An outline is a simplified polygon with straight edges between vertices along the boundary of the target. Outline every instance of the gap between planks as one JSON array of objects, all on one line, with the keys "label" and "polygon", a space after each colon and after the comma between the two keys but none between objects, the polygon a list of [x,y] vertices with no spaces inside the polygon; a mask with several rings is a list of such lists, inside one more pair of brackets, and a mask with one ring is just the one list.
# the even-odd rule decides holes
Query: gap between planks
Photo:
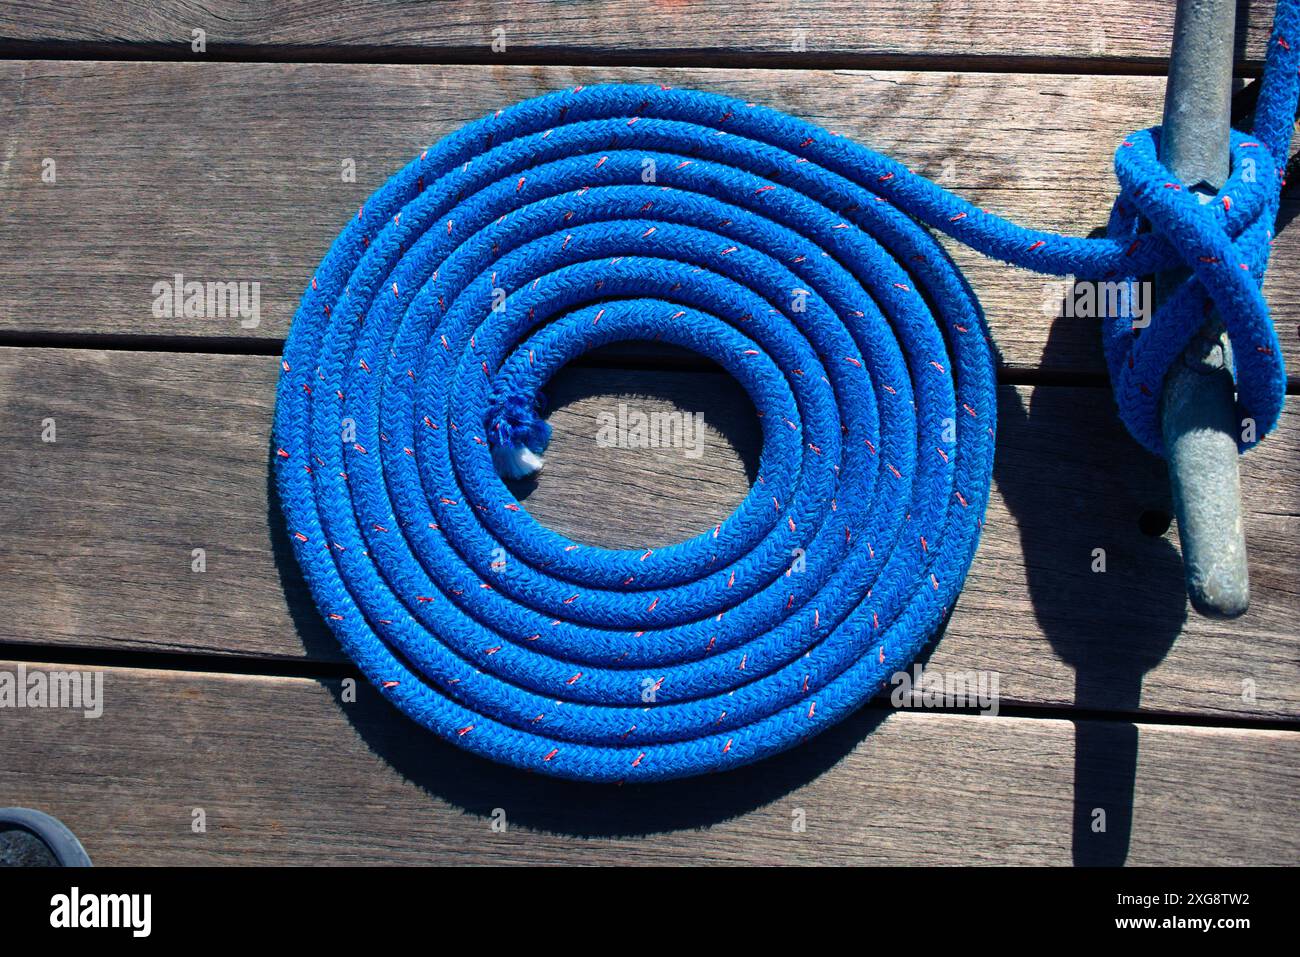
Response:
[{"label": "gap between planks", "polygon": [[[725,0],[588,0],[581,4],[517,2],[486,7],[471,0],[446,0],[432,16],[424,5],[351,0],[343,17],[330,4],[278,3],[271,6],[230,0],[209,0],[201,6],[167,0],[142,8],[99,0],[61,3],[38,0],[0,14],[0,51],[7,55],[196,58],[300,59],[501,63],[681,64],[801,68],[873,64],[940,65],[976,69],[989,62],[1062,69],[1163,72],[1172,39],[1173,6],[1132,0],[1105,0],[1085,5],[1063,5],[1052,0],[1019,0],[1012,16],[1000,0],[813,0],[793,6],[783,0],[750,0],[741,15]],[[1270,0],[1246,0],[1238,11],[1236,58],[1247,70],[1259,67],[1274,11]],[[204,51],[192,49],[195,28],[203,30]]]}]

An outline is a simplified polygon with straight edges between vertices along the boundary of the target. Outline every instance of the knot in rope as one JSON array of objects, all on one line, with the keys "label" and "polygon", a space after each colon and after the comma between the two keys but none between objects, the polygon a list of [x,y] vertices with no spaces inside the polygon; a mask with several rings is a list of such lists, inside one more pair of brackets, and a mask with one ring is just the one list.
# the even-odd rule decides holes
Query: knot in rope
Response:
[{"label": "knot in rope", "polygon": [[[1157,159],[1159,128],[1139,131],[1126,139],[1116,153],[1115,170],[1122,189],[1108,224],[1108,236],[1136,244],[1144,223],[1166,244],[1177,265],[1185,266],[1190,274],[1152,311],[1149,296],[1121,295],[1112,301],[1119,307],[1103,313],[1103,343],[1120,416],[1132,434],[1152,452],[1163,453],[1159,401],[1165,376],[1216,307],[1232,342],[1238,388],[1238,411],[1244,425],[1249,419],[1256,427],[1242,430],[1241,448],[1249,447],[1276,425],[1285,393],[1285,374],[1280,346],[1261,288],[1277,214],[1282,171],[1276,165],[1272,152],[1259,140],[1234,131],[1231,138],[1231,174],[1221,190],[1207,203],[1174,176]],[[1122,288],[1133,289],[1140,280],[1136,274],[1125,274]]]}]

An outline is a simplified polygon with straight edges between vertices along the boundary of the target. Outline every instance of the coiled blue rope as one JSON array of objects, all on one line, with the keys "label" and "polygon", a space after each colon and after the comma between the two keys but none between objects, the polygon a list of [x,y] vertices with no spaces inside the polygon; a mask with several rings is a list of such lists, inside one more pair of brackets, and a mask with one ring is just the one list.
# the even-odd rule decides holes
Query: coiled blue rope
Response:
[{"label": "coiled blue rope", "polygon": [[[989,492],[995,433],[995,362],[978,302],[961,274],[921,223],[938,228],[992,256],[1047,273],[1132,278],[1186,262],[1195,274],[1139,337],[1125,316],[1106,325],[1106,347],[1122,417],[1141,442],[1158,451],[1157,399],[1164,372],[1198,325],[1207,294],[1221,307],[1237,351],[1241,408],[1266,433],[1278,416],[1284,383],[1280,352],[1260,290],[1296,101],[1295,2],[1281,4],[1253,139],[1233,135],[1233,174],[1216,205],[1201,208],[1156,162],[1155,130],[1133,134],[1116,153],[1121,192],[1107,239],[1081,240],[1022,228],[975,207],[881,155],[797,119],[717,95],[648,86],[603,86],[553,93],[496,113],[441,141],[383,185],[336,240],[305,294],[285,348],[275,422],[277,483],[296,552],[319,608],[351,658],[397,707],[445,739],[497,761],[569,778],[606,781],[666,779],[732,767],[790,747],[850,713],[918,655],[954,602],[973,556]],[[671,547],[618,552],[574,543],[536,523],[497,474],[535,466],[550,433],[536,411],[540,389],[565,362],[595,346],[624,339],[664,339],[712,357],[744,385],[761,416],[764,442],[758,480],[736,512],[714,529]]]}]

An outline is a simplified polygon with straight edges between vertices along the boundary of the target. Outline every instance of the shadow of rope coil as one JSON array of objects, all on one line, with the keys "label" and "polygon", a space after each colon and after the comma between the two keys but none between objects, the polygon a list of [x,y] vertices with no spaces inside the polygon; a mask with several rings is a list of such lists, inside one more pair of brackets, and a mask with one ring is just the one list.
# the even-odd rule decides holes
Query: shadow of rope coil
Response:
[{"label": "shadow of rope coil", "polygon": [[[306,291],[284,351],[275,425],[277,483],[294,546],[317,605],[350,657],[393,704],[442,738],[499,762],[569,778],[616,782],[673,778],[738,766],[795,745],[859,707],[921,651],[955,601],[974,554],[989,493],[995,434],[995,362],[978,301],[924,223],[994,256],[1050,274],[1134,278],[1184,261],[1195,273],[1140,337],[1124,315],[1109,322],[1105,342],[1125,423],[1148,447],[1159,448],[1155,401],[1164,372],[1192,333],[1208,296],[1223,307],[1240,361],[1241,404],[1266,433],[1280,408],[1281,356],[1259,289],[1278,200],[1277,152],[1285,158],[1290,126],[1278,124],[1266,142],[1233,136],[1233,176],[1215,205],[1201,208],[1156,162],[1153,132],[1132,135],[1116,154],[1122,191],[1108,239],[1082,240],[1021,228],[969,204],[895,162],[837,135],[754,104],[694,91],[623,85],[577,88],[526,101],[465,127],[422,154],[371,197],[336,241]],[[619,552],[574,543],[537,523],[500,479],[539,468],[549,433],[537,406],[540,389],[564,363],[595,346],[628,339],[661,339],[712,357],[746,388],[760,414],[764,441],[758,479],[738,510],[714,529],[670,547]],[[1296,63],[1276,40],[1260,114],[1294,109]],[[1138,234],[1139,215],[1156,231]]]}]

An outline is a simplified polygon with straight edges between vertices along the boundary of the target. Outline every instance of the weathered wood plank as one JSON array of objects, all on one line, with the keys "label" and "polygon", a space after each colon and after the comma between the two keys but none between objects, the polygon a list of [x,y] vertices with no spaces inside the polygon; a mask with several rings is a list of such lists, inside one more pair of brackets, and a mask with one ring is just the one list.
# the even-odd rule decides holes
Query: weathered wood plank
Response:
[{"label": "weathered wood plank", "polygon": [[[57,54],[65,50],[111,56],[129,52],[191,57],[194,29],[206,31],[206,56],[358,59],[570,60],[835,64],[870,58],[926,57],[1040,62],[1049,58],[1108,64],[1118,61],[1159,61],[1169,56],[1174,3],[1119,0],[1073,5],[1041,0],[1019,0],[1012,10],[996,0],[817,0],[793,6],[781,0],[754,0],[741,10],[723,0],[585,0],[581,3],[522,0],[491,3],[445,0],[434,7],[388,0],[352,0],[346,4],[299,1],[268,4],[248,0],[165,1],[144,5],[83,1],[72,4],[38,0],[0,10],[0,39],[11,47]],[[1273,4],[1267,0],[1248,0],[1239,26],[1238,59],[1260,60],[1271,22]]]},{"label": "weathered wood plank", "polygon": [[[136,649],[337,661],[340,654],[306,597],[275,506],[268,503],[269,437],[277,363],[268,357],[0,348],[0,484],[7,494],[0,540],[0,641],[71,648]],[[930,661],[935,668],[997,670],[1005,703],[1291,719],[1300,713],[1300,664],[1295,653],[1300,499],[1293,463],[1300,452],[1300,406],[1292,402],[1279,432],[1242,460],[1253,591],[1251,612],[1229,624],[1187,614],[1173,532],[1156,538],[1138,529],[1143,510],[1166,508],[1162,469],[1124,436],[1102,389],[1040,386],[1002,388],[995,490],[982,545],[947,632]],[[709,527],[741,500],[757,455],[756,422],[737,385],[723,375],[694,372],[635,372],[586,368],[564,371],[549,389],[555,433],[546,471],[526,502],[541,520],[581,540],[629,548],[679,539]],[[642,409],[703,411],[707,429],[704,456],[691,460],[678,449],[624,450],[597,447],[595,414],[622,401]],[[206,550],[206,572],[191,571],[193,548]],[[1107,573],[1092,572],[1095,548],[1106,549]],[[46,419],[54,419],[57,442],[40,440]]]},{"label": "weathered wood plank", "polygon": [[[1300,830],[1296,825],[1300,733],[968,716],[867,709],[786,755],[728,774],[653,786],[594,787],[552,781],[474,759],[415,727],[366,687],[348,704],[337,681],[108,668],[103,675],[103,714],[91,720],[70,709],[1,710],[0,788],[8,802],[51,811],[72,826],[97,864],[687,863],[1066,864],[1300,864]],[[1097,808],[1105,812],[1106,833],[1091,830]],[[205,832],[194,832],[195,809],[202,809]]]},{"label": "weathered wood plank", "polygon": [[[0,62],[0,191],[7,209],[0,225],[0,335],[207,337],[234,343],[283,338],[305,284],[337,231],[369,193],[422,147],[492,109],[555,87],[606,80],[665,81],[757,99],[844,133],[891,154],[989,208],[1029,224],[1079,234],[1104,225],[1114,189],[1110,155],[1123,134],[1160,120],[1163,81],[1155,77],[1012,76],[1000,74],[246,64]],[[1007,370],[1104,374],[1095,319],[1059,319],[1060,283],[1003,266],[948,241],[981,296]],[[179,273],[192,280],[260,282],[258,323],[250,328],[236,318],[155,318],[153,286]],[[1300,270],[1300,232],[1285,228],[1277,238],[1268,291],[1288,355],[1300,354],[1300,285],[1290,281]],[[46,159],[54,161],[55,183],[42,182]],[[356,182],[344,182],[344,165],[355,163]]]}]

